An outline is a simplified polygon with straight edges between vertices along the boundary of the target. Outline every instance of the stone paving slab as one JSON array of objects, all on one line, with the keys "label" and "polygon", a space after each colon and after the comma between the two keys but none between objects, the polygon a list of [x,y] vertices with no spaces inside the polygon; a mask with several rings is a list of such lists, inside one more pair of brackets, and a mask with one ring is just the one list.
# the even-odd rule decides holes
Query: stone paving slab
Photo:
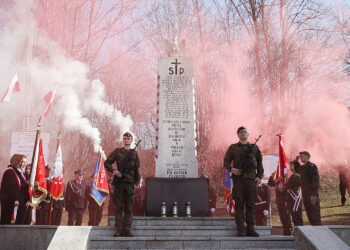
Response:
[{"label": "stone paving slab", "polygon": [[256,238],[248,237],[175,237],[134,237],[130,238],[100,237],[96,238],[92,237],[90,240],[92,249],[117,248],[139,248],[157,249],[155,248],[164,249],[236,249],[244,249],[248,248],[257,249],[261,248],[270,249],[274,249],[278,248],[283,249],[294,249],[294,242],[293,237],[279,236],[270,236],[268,237],[260,237]]},{"label": "stone paving slab", "polygon": [[[236,227],[230,226],[134,226],[132,229],[132,233],[136,236],[190,236],[194,237],[201,236],[233,236],[237,235],[237,231]],[[115,230],[114,227],[93,227],[90,234],[92,236],[113,236]],[[271,227],[256,227],[256,231],[262,236],[267,236],[271,235]]]}]

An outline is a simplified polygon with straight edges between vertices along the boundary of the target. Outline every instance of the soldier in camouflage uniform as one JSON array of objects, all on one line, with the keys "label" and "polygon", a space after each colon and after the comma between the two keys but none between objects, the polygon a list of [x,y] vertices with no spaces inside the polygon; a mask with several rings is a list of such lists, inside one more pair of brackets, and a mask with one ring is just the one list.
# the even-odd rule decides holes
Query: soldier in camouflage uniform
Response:
[{"label": "soldier in camouflage uniform", "polygon": [[[236,221],[238,232],[238,236],[250,236],[257,237],[260,235],[254,230],[255,218],[255,203],[257,190],[256,189],[256,183],[260,183],[264,171],[262,163],[262,156],[258,146],[249,144],[248,139],[249,133],[245,127],[239,127],[237,131],[239,142],[230,146],[227,151],[224,160],[224,167],[231,172],[234,184],[233,196],[236,206]],[[250,146],[252,147],[251,151],[243,163],[242,160],[243,156]],[[246,221],[247,227],[247,231],[245,234],[244,225],[244,221]]]},{"label": "soldier in camouflage uniform", "polygon": [[[113,184],[115,188],[114,189],[113,198],[116,206],[115,209],[115,224],[116,228],[115,237],[125,236],[126,237],[131,237],[132,212],[134,196],[134,186],[139,184],[140,177],[139,170],[140,164],[138,154],[136,150],[131,149],[131,145],[133,141],[133,136],[130,132],[123,133],[123,147],[115,149],[108,157],[104,164],[105,168],[114,175]],[[113,169],[112,164],[115,162],[117,166],[116,170]],[[124,169],[126,165],[128,169]]]},{"label": "soldier in camouflage uniform", "polygon": [[[320,183],[320,179],[317,167],[315,164],[309,161],[311,155],[307,151],[299,152],[299,156],[293,161],[295,168],[296,172],[301,175],[301,187],[302,191],[303,201],[308,218],[311,225],[321,225],[320,207],[319,190]],[[302,166],[299,162],[299,158],[302,164]]]}]

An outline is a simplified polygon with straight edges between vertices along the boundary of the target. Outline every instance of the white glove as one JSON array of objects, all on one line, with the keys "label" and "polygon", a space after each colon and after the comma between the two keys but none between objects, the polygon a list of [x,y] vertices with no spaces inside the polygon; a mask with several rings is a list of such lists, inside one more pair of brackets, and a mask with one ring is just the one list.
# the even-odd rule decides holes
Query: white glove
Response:
[{"label": "white glove", "polygon": [[264,210],[263,213],[266,217],[267,216],[269,215],[269,211],[268,210]]},{"label": "white glove", "polygon": [[210,209],[211,213],[213,213],[217,210],[214,208],[212,208]]}]

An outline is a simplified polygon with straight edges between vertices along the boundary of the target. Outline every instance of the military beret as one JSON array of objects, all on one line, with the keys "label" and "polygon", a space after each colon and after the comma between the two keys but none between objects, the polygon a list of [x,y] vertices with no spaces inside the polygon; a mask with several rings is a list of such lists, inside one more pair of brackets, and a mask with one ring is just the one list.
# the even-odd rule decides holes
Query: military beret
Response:
[{"label": "military beret", "polygon": [[243,126],[240,126],[237,130],[237,134],[241,132],[239,131],[245,130],[247,129]]},{"label": "military beret", "polygon": [[299,155],[308,155],[306,156],[310,157],[310,153],[306,151],[303,151],[299,152]]},{"label": "military beret", "polygon": [[76,175],[78,175],[82,176],[83,174],[82,175],[82,170],[78,170],[74,171],[75,176]]}]

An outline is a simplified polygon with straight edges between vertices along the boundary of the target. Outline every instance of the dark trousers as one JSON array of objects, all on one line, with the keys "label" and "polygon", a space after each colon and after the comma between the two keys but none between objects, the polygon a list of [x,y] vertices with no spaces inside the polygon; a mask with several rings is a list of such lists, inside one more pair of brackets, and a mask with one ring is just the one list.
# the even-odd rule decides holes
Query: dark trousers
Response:
[{"label": "dark trousers", "polygon": [[82,208],[71,208],[68,214],[68,225],[72,225],[79,226],[82,224],[82,221],[84,209]]},{"label": "dark trousers", "polygon": [[1,203],[1,224],[11,224],[11,219],[14,209],[14,201],[10,201],[2,200]]},{"label": "dark trousers", "polygon": [[109,197],[108,208],[108,216],[115,216],[115,204],[113,196],[113,193],[111,193]]},{"label": "dark trousers", "polygon": [[348,192],[349,195],[350,193],[350,184],[348,188],[347,186],[347,183],[343,180],[341,179],[339,183],[339,190],[341,195],[341,199],[342,203],[344,201],[345,203],[346,199],[346,189]]},{"label": "dark trousers", "polygon": [[27,206],[19,205],[18,208],[16,217],[15,224],[20,224],[27,225],[31,224],[31,222],[32,208],[30,206],[26,207]]},{"label": "dark trousers", "polygon": [[131,227],[132,221],[132,212],[134,196],[134,184],[132,183],[123,183],[123,182],[118,184],[114,191],[113,196],[115,204],[115,226],[120,228],[121,227],[128,229],[132,228]]},{"label": "dark trousers", "polygon": [[32,216],[33,208],[29,206],[26,210],[24,218],[24,224],[26,225],[30,225],[32,222]]},{"label": "dark trousers", "polygon": [[89,198],[89,203],[88,207],[89,213],[89,220],[88,225],[93,226],[97,226],[100,224],[102,217],[103,210],[103,206],[104,205],[100,206],[91,198],[90,200]]},{"label": "dark trousers", "polygon": [[53,208],[51,218],[51,225],[59,225],[61,224],[62,214],[63,213],[63,209],[59,209]]},{"label": "dark trousers", "polygon": [[43,201],[39,210],[36,210],[36,225],[49,225],[50,209],[50,205],[49,203],[43,204],[42,205]]},{"label": "dark trousers", "polygon": [[256,184],[254,180],[248,179],[235,179],[234,182],[233,194],[233,198],[235,202],[236,213],[235,217],[237,226],[243,228],[245,220],[248,227],[253,227],[255,223],[255,214],[256,188]]},{"label": "dark trousers", "polygon": [[262,204],[260,205],[256,205],[255,210],[255,219],[256,225],[262,226],[266,226],[267,224],[267,216],[264,215],[264,210],[268,210],[267,204]]},{"label": "dark trousers", "polygon": [[288,213],[291,215],[294,227],[295,226],[303,226],[302,209],[302,203],[300,200],[300,203],[298,207],[297,206],[296,211],[293,211],[294,205],[295,205],[295,201],[290,195],[288,199],[287,198],[287,203]]},{"label": "dark trousers", "polygon": [[276,201],[279,215],[281,223],[282,222],[284,235],[291,235],[292,233],[291,215],[290,211],[288,207],[287,200],[288,194],[284,191],[280,191],[276,190]]},{"label": "dark trousers", "polygon": [[[321,221],[320,208],[320,202],[319,195],[317,194],[304,194],[303,192],[303,201],[305,208],[306,213],[309,221],[311,225],[322,225]],[[316,202],[313,206],[312,203],[311,205],[310,198],[312,195],[316,195]]]}]

